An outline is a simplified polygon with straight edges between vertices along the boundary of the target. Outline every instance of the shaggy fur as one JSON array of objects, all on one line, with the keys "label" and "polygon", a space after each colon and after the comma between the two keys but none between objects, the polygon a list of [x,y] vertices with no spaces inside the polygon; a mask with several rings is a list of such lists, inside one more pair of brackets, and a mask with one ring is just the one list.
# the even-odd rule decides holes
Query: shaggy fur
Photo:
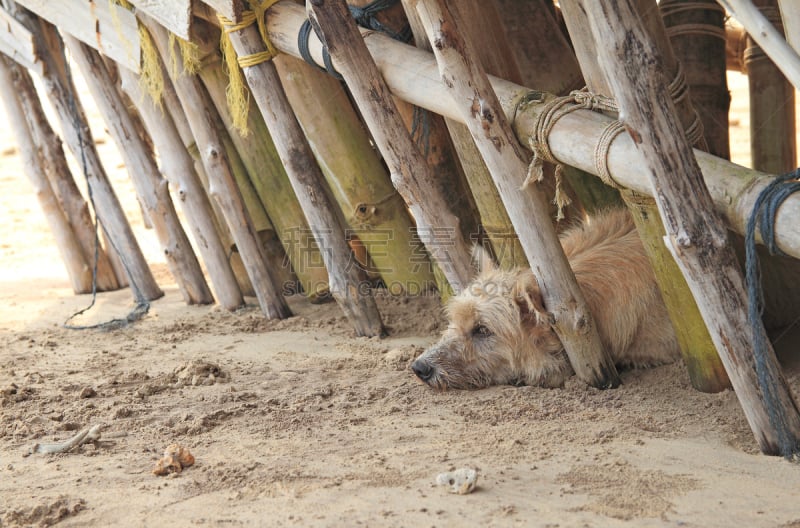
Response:
[{"label": "shaggy fur", "polygon": [[[428,349],[411,366],[418,377],[433,388],[478,388],[500,384],[533,385],[558,388],[573,372],[559,339],[551,327],[536,280],[530,269],[500,270],[484,253],[482,271],[468,288],[449,302],[447,312],[450,323],[439,342]],[[671,361],[678,357],[679,348],[652,270],[627,210],[617,209],[600,214],[565,232],[561,238],[562,245],[596,323],[601,340],[617,365],[637,367],[653,366]]]}]

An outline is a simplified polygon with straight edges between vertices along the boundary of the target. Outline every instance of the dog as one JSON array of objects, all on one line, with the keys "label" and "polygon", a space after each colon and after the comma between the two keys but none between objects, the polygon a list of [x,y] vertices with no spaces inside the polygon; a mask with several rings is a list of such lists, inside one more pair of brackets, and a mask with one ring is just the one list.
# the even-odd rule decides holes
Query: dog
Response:
[{"label": "dog", "polygon": [[[412,362],[411,369],[418,378],[434,389],[475,389],[495,385],[530,385],[546,387],[562,387],[566,379],[574,373],[559,338],[553,329],[535,277],[530,269],[500,270],[482,248],[475,247],[481,272],[466,289],[450,300],[446,308],[449,324],[440,340]],[[619,367],[650,367],[670,362],[679,357],[679,347],[649,261],[629,213],[624,209],[611,209],[589,218],[561,235],[560,240],[595,322],[602,343]]]}]

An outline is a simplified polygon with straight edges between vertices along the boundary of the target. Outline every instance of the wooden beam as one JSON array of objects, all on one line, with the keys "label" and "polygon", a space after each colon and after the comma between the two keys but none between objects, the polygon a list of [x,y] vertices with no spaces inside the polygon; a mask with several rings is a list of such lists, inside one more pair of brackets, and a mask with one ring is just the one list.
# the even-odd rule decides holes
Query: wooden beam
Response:
[{"label": "wooden beam", "polygon": [[133,13],[119,6],[111,6],[108,1],[64,0],[55,1],[49,0],[14,0],[18,3],[58,27],[62,31],[70,34],[113,60],[138,73],[140,62],[140,52],[137,20]]},{"label": "wooden beam", "polygon": [[235,22],[241,21],[241,14],[244,9],[243,4],[241,0],[202,0],[202,2],[219,14]]},{"label": "wooden beam", "polygon": [[26,68],[37,74],[41,74],[42,66],[38,59],[38,55],[35,47],[33,35],[21,24],[17,21],[4,9],[0,8],[0,52],[6,55]]},{"label": "wooden beam", "polygon": [[168,2],[161,0],[128,0],[135,6],[136,10],[145,13],[153,18],[172,33],[185,40],[191,40],[192,18],[192,4],[191,0],[171,0]]}]

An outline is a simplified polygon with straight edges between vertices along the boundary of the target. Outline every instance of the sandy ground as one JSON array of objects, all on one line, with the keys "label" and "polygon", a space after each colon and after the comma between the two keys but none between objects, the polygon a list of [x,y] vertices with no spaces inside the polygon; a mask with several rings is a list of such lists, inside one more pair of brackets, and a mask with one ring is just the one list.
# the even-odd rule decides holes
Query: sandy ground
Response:
[{"label": "sandy ground", "polygon": [[[800,526],[800,466],[759,454],[734,393],[702,394],[691,389],[682,364],[623,374],[623,387],[600,392],[572,379],[563,390],[505,387],[469,392],[434,393],[414,381],[407,362],[434,340],[443,325],[437,298],[379,300],[392,335],[384,340],[355,338],[334,304],[312,306],[299,297],[290,300],[296,316],[283,322],[266,322],[254,305],[233,314],[214,307],[186,307],[170,279],[151,232],[144,230],[123,169],[95,114],[95,129],[114,181],[167,294],[140,323],[112,332],[65,330],[61,325],[70,314],[88,304],[89,296],[74,296],[34,197],[20,167],[8,126],[0,127],[0,521],[0,526],[285,526],[442,526],[657,527]],[[62,455],[27,455],[34,443],[61,440],[92,424],[104,424],[102,441]],[[155,477],[150,471],[165,446],[179,441],[196,455],[195,465],[172,477]],[[479,470],[478,488],[470,495],[453,495],[434,485],[436,474],[464,466]],[[736,160],[747,165],[746,98],[742,76],[733,75]],[[132,306],[129,290],[101,295],[92,316],[98,319],[122,315]],[[795,394],[800,394],[800,376],[797,369],[786,372]]]}]

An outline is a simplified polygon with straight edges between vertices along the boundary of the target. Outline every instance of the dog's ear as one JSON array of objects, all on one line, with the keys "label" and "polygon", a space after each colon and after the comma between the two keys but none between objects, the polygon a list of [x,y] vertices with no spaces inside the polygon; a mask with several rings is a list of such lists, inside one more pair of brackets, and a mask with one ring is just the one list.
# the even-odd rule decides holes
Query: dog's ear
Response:
[{"label": "dog's ear", "polygon": [[533,274],[528,270],[523,270],[518,273],[512,291],[513,298],[518,306],[523,320],[530,319],[534,320],[536,324],[550,324],[550,317],[545,309],[542,296],[537,282]]},{"label": "dog's ear", "polygon": [[497,270],[498,267],[488,250],[478,243],[473,245],[472,252],[472,263],[475,273],[478,274],[488,271]]}]

